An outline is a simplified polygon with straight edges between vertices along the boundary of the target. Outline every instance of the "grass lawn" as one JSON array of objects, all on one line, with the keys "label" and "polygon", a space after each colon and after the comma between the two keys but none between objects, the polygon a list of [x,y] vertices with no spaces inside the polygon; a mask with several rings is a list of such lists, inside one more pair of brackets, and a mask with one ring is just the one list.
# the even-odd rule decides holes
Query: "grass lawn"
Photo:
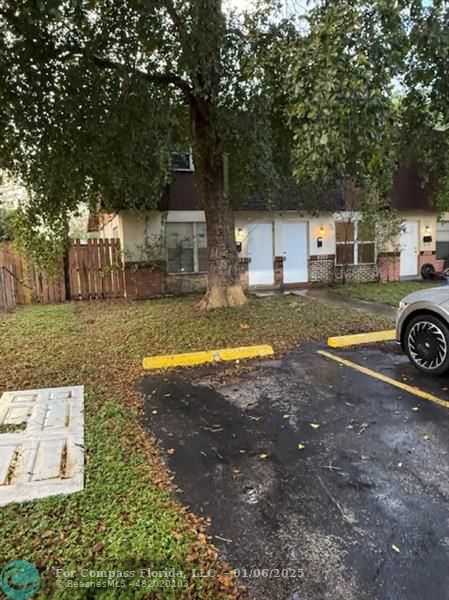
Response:
[{"label": "grass lawn", "polygon": [[428,283],[417,281],[398,281],[400,282],[380,283],[372,283],[350,284],[341,285],[333,289],[339,294],[363,300],[371,301],[394,306],[397,306],[400,300],[406,295],[418,290],[445,285],[444,281]]},{"label": "grass lawn", "polygon": [[[100,593],[103,598],[234,598],[234,583],[219,564],[216,550],[209,542],[202,523],[174,500],[170,493],[170,482],[155,442],[140,425],[140,415],[143,399],[133,386],[142,373],[140,365],[143,355],[270,342],[279,353],[305,342],[330,335],[385,327],[385,321],[328,304],[294,296],[277,296],[263,299],[253,299],[244,309],[230,309],[207,314],[197,314],[196,298],[168,299],[140,302],[92,302],[25,307],[0,320],[0,392],[17,389],[85,384],[86,453],[85,491],[75,494],[0,508],[1,526],[0,567],[13,559],[24,559],[35,563],[43,575],[41,598],[92,598]],[[149,593],[148,588],[90,590],[56,587],[55,569],[133,570],[146,567],[181,570],[185,573],[184,588],[160,588]],[[192,569],[218,569],[218,577],[192,577]]]}]

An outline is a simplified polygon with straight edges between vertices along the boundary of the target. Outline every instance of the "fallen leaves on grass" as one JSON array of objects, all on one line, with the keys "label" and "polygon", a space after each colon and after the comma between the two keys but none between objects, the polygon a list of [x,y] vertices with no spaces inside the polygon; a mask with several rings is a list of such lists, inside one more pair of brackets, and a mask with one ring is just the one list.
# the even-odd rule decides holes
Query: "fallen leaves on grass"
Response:
[{"label": "fallen leaves on grass", "polygon": [[102,542],[97,542],[91,549],[94,554],[100,552],[103,548],[104,547]]},{"label": "fallen leaves on grass", "polygon": [[[218,555],[203,532],[206,523],[170,497],[173,488],[172,475],[167,471],[157,442],[141,425],[143,398],[133,385],[142,375],[141,358],[149,354],[166,354],[241,345],[243,330],[246,344],[271,344],[278,355],[307,342],[333,335],[386,328],[386,321],[323,302],[297,297],[294,311],[284,295],[251,300],[242,309],[227,309],[201,314],[196,310],[197,298],[172,298],[135,303],[125,300],[27,306],[6,317],[0,340],[0,362],[9,366],[1,372],[0,390],[59,386],[82,382],[86,388],[86,425],[89,442],[86,452],[87,493],[64,498],[55,498],[21,507],[5,508],[4,543],[0,551],[0,564],[6,563],[10,556],[22,555],[38,564],[42,557],[41,549],[35,542],[43,532],[53,529],[57,540],[51,556],[42,563],[45,575],[52,567],[75,563],[82,567],[93,567],[101,560],[125,560],[131,553],[138,560],[145,560],[153,542],[158,553],[169,562],[173,557],[169,536],[174,527],[185,535],[175,548],[181,568],[187,572],[217,570],[217,578],[189,581],[188,593],[193,598],[237,598],[238,591],[234,580],[226,575],[226,567],[218,561]],[[98,513],[111,537],[105,536],[102,552],[90,553],[98,538]],[[86,523],[83,529],[68,524]]]},{"label": "fallen leaves on grass", "polygon": [[[0,549],[0,565],[18,552],[38,564],[44,577],[54,568],[74,563],[81,567],[94,568],[111,559],[125,563],[131,554],[137,561],[144,560],[152,551],[168,564],[174,562],[186,573],[216,571],[218,577],[200,581],[187,575],[187,588],[191,597],[206,599],[218,597],[237,598],[239,594],[234,578],[228,574],[205,532],[205,521],[171,498],[170,491],[174,489],[171,475],[166,468],[156,441],[141,425],[142,396],[133,385],[142,376],[140,358],[154,329],[142,323],[141,308],[126,301],[27,307],[10,316],[0,338],[0,361],[12,367],[2,373],[1,390],[71,385],[75,382],[84,383],[86,391],[85,419],[89,442],[86,452],[86,468],[87,486],[85,492],[68,497],[56,497],[22,507],[6,508],[4,532],[8,542]],[[112,532],[98,543],[98,531]],[[53,545],[51,553],[45,551],[45,539]],[[155,346],[166,344],[162,334]],[[53,530],[55,538],[43,536]],[[175,548],[170,542],[173,538],[177,541]],[[42,353],[42,346],[52,350]],[[145,597],[144,590],[135,597]]]}]

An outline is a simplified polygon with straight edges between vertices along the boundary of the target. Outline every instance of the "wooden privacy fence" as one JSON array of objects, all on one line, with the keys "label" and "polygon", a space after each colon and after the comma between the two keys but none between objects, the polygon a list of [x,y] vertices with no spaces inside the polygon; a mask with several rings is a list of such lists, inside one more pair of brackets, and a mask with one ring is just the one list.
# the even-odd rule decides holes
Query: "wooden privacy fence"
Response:
[{"label": "wooden privacy fence", "polygon": [[124,277],[120,246],[120,241],[116,239],[94,240],[83,242],[74,239],[56,274],[49,276],[32,264],[24,257],[14,252],[10,243],[0,244],[0,308],[10,308],[16,305],[30,304],[34,302],[48,303],[61,302],[67,299],[73,300],[119,298],[125,295]]},{"label": "wooden privacy fence", "polygon": [[4,311],[9,310],[14,307],[16,303],[14,293],[14,283],[12,278],[10,274],[4,267],[0,267],[0,312]]},{"label": "wooden privacy fence", "polygon": [[120,239],[92,239],[83,244],[78,240],[74,240],[69,250],[67,263],[70,293],[71,299],[94,299],[117,298],[125,296],[124,279],[120,243]]}]

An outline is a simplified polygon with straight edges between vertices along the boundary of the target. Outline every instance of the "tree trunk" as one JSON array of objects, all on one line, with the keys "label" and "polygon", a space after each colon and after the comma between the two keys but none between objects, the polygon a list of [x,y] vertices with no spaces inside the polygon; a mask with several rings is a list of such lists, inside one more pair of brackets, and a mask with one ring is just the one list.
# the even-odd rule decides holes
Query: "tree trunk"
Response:
[{"label": "tree trunk", "polygon": [[223,153],[221,141],[215,127],[211,109],[207,104],[198,99],[191,107],[193,142],[193,153],[197,180],[203,203],[206,218],[208,259],[208,282],[206,294],[200,304],[201,308],[205,310],[233,306],[243,306],[247,300],[240,281],[239,266],[235,237],[234,215],[229,196],[225,192],[223,177]]}]

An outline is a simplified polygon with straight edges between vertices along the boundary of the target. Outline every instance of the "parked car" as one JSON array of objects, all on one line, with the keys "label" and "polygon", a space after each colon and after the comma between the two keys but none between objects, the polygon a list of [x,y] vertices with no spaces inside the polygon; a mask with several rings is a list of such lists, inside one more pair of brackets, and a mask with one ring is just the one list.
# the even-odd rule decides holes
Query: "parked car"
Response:
[{"label": "parked car", "polygon": [[425,373],[437,375],[445,375],[449,370],[449,286],[427,289],[409,294],[400,301],[397,314],[396,337],[416,368]]}]

